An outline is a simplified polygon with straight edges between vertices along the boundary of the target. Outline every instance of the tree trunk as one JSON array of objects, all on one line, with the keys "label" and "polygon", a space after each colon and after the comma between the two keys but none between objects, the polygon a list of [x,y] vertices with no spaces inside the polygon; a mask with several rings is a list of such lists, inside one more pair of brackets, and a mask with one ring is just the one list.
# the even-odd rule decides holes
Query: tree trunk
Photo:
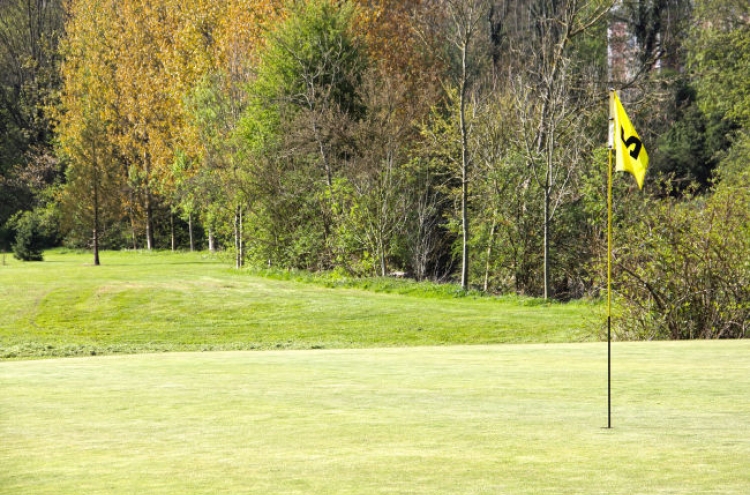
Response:
[{"label": "tree trunk", "polygon": [[195,250],[194,247],[193,226],[192,221],[192,213],[189,213],[188,216],[189,241],[190,243],[190,251],[192,252]]},{"label": "tree trunk", "polygon": [[93,250],[94,262],[94,266],[100,266],[99,249],[99,218],[98,204],[94,209],[94,218],[92,246]]},{"label": "tree trunk", "polygon": [[543,232],[544,254],[543,266],[544,288],[544,300],[550,298],[550,262],[549,258],[550,246],[550,200],[552,184],[553,161],[554,147],[554,128],[551,128],[547,137],[547,160],[545,176],[544,193],[544,207]]},{"label": "tree trunk", "polygon": [[244,247],[243,224],[243,211],[241,206],[239,209],[239,268],[242,268],[244,265]]},{"label": "tree trunk", "polygon": [[242,268],[244,263],[244,258],[242,236],[242,208],[238,205],[235,212],[234,232],[235,234],[235,267],[238,269]]},{"label": "tree trunk", "polygon": [[174,216],[173,212],[170,211],[170,220],[171,242],[171,251],[175,253],[176,247],[176,239],[174,221]]},{"label": "tree trunk", "polygon": [[545,187],[544,196],[545,194],[544,203],[543,239],[543,277],[544,279],[543,296],[545,300],[549,298],[549,273],[550,269],[549,262],[549,227],[550,223],[549,216],[549,208],[550,204],[549,193],[549,186],[548,183]]},{"label": "tree trunk", "polygon": [[[133,250],[137,250],[138,240],[135,214],[133,206],[129,206],[128,209],[128,217],[130,221],[131,227],[131,237]],[[129,194],[129,200],[130,204],[135,206],[136,199],[136,195],[132,189]]]},{"label": "tree trunk", "polygon": [[493,220],[489,235],[488,242],[486,257],[485,272],[483,288],[484,292],[488,292],[489,284],[490,261],[492,253],[492,249],[496,230],[497,221],[496,217],[498,212],[493,212]]},{"label": "tree trunk", "polygon": [[210,253],[215,253],[216,250],[215,245],[215,241],[213,233],[213,228],[209,225],[208,232],[208,248]]},{"label": "tree trunk", "polygon": [[93,193],[93,232],[92,245],[94,260],[94,266],[100,266],[99,251],[99,232],[100,228],[99,223],[100,206],[99,201],[99,180],[100,180],[97,166],[96,151],[96,147],[94,147],[94,157],[93,164],[94,170]]},{"label": "tree trunk", "polygon": [[235,208],[234,223],[234,239],[235,261],[235,268],[240,269],[239,246],[239,207]]},{"label": "tree trunk", "polygon": [[100,266],[99,249],[99,217],[98,194],[98,188],[96,185],[94,189],[95,200],[94,211],[93,234],[92,244],[94,260],[94,266]]},{"label": "tree trunk", "polygon": [[99,249],[98,229],[95,227],[93,230],[93,248],[94,262],[94,266],[100,266]]},{"label": "tree trunk", "polygon": [[150,156],[148,152],[144,150],[144,154],[143,158],[145,167],[145,185],[144,189],[145,195],[146,223],[146,238],[147,248],[150,252],[155,246],[154,242],[153,221],[153,214],[152,197],[148,181],[151,174],[151,167]]},{"label": "tree trunk", "polygon": [[146,202],[146,242],[147,248],[150,252],[154,247],[153,219],[152,203],[150,191],[147,189],[145,194]]},{"label": "tree trunk", "polygon": [[462,187],[461,192],[462,243],[462,255],[461,286],[465,291],[468,287],[469,281],[469,251],[468,247],[469,237],[468,208],[468,170],[469,166],[468,147],[468,140],[465,115],[466,97],[468,82],[467,66],[468,62],[468,41],[463,44],[462,51],[462,76],[460,92],[460,109],[459,113],[462,151],[461,174]]}]

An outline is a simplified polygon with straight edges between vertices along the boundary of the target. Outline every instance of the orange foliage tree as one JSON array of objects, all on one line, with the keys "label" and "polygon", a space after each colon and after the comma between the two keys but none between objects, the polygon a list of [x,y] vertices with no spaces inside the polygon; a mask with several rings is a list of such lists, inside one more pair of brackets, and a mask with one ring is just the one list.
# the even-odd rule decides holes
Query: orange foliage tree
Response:
[{"label": "orange foliage tree", "polygon": [[[251,77],[254,52],[264,25],[273,21],[279,10],[273,3],[254,0],[232,0],[224,3],[205,0],[123,0],[119,1],[69,0],[66,6],[69,16],[62,69],[64,82],[58,132],[70,142],[80,137],[81,127],[74,124],[85,120],[81,81],[87,77],[87,98],[95,101],[101,121],[107,124],[103,137],[112,148],[127,186],[120,193],[132,226],[134,246],[139,233],[145,234],[145,246],[150,249],[154,247],[154,209],[173,205],[176,186],[174,169],[177,156],[188,157],[190,163],[200,164],[205,151],[185,103],[186,96],[211,73],[228,73],[236,89]],[[95,82],[89,74],[100,74]]]}]

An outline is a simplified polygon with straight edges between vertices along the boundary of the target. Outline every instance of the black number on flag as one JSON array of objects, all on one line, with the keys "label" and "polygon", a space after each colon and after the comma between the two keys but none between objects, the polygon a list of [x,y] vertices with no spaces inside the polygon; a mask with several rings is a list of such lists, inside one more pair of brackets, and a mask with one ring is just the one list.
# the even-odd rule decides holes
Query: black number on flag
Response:
[{"label": "black number on flag", "polygon": [[635,148],[633,150],[629,150],[629,153],[633,159],[638,159],[638,156],[642,147],[642,143],[640,139],[636,136],[632,136],[626,139],[624,129],[625,128],[621,127],[621,138],[627,149],[629,149],[631,145],[635,144]]}]

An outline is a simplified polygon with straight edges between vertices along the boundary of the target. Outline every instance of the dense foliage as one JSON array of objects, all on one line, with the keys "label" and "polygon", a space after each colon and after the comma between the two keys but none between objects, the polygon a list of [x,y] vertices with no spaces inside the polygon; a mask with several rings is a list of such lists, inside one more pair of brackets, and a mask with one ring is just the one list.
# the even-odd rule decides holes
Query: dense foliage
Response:
[{"label": "dense foliage", "polygon": [[622,271],[621,293],[624,311],[620,322],[625,336],[636,338],[669,338],[674,339],[747,337],[750,326],[750,195],[744,187],[723,187],[708,199],[688,202],[669,200],[648,202],[648,213],[629,229],[622,232],[619,241],[622,245],[618,252],[618,265]]},{"label": "dense foliage", "polygon": [[651,0],[612,2],[601,0],[352,0],[348,1],[180,0],[8,0],[0,10],[0,249],[29,245],[36,218],[44,224],[42,242],[92,248],[97,265],[99,247],[222,249],[231,252],[239,268],[245,264],[285,269],[330,270],[357,276],[403,273],[418,279],[459,281],[463,288],[565,299],[599,295],[604,286],[607,88],[617,87],[652,159],[645,193],[638,193],[629,180],[616,179],[616,289],[627,317],[619,329],[623,335],[645,337],[744,336],[748,301],[746,263],[750,250],[745,240],[750,92],[750,7],[742,0]]}]

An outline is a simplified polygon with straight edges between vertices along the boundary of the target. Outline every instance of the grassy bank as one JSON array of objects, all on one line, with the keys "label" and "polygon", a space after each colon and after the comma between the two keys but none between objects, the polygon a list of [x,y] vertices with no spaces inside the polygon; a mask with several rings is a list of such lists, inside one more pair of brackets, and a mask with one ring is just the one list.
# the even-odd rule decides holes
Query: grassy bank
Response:
[{"label": "grassy bank", "polygon": [[596,305],[581,303],[544,305],[537,301],[466,296],[456,297],[427,288],[396,282],[400,287],[366,289],[341,286],[325,286],[237,271],[226,261],[201,253],[105,252],[100,267],[91,266],[91,255],[53,250],[42,263],[23,263],[9,259],[0,271],[0,358],[82,355],[187,350],[351,348],[428,345],[595,341],[599,338],[596,321],[600,311]]},{"label": "grassy bank", "polygon": [[746,433],[750,417],[750,341],[617,343],[614,347],[613,429],[606,430],[606,344],[515,345],[212,353],[180,353],[0,362],[0,493],[47,494],[374,494],[674,494],[678,493],[744,495],[750,491],[750,442]]}]

